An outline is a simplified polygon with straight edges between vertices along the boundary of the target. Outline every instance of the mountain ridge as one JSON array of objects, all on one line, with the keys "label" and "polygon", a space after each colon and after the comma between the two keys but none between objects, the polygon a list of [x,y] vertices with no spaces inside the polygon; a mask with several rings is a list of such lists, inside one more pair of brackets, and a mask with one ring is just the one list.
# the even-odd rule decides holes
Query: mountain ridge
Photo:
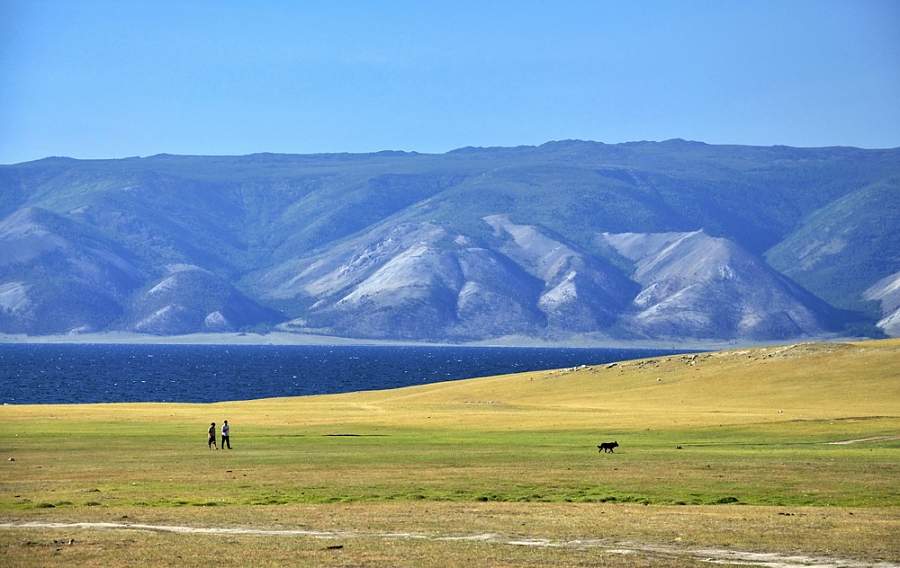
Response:
[{"label": "mountain ridge", "polygon": [[[618,340],[673,339],[769,340],[814,337],[835,333],[897,333],[888,303],[866,291],[900,269],[900,150],[726,146],[676,140],[614,144],[570,140],[511,148],[463,148],[442,154],[403,152],[299,155],[266,153],[235,157],[162,155],[114,160],[51,159],[0,167],[0,333],[57,333],[143,330],[164,335],[196,332],[285,329],[364,338],[433,341],[474,341],[512,335],[549,339],[583,332]],[[634,246],[676,239],[649,258],[634,258]],[[150,292],[170,277],[187,284]]]}]

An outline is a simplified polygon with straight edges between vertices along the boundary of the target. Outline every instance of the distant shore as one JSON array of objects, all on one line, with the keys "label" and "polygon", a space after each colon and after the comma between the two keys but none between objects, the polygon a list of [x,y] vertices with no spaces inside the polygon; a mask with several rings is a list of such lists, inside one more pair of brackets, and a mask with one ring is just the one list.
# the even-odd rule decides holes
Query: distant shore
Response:
[{"label": "distant shore", "polygon": [[506,347],[587,348],[656,349],[696,351],[714,351],[813,341],[859,341],[865,338],[825,337],[763,342],[744,340],[721,341],[709,340],[636,340],[632,341],[577,335],[558,340],[552,340],[523,336],[508,336],[486,340],[458,343],[445,343],[351,338],[323,335],[275,332],[265,334],[247,333],[204,333],[170,336],[161,336],[128,332],[94,333],[32,336],[21,334],[0,334],[0,343],[67,344],[170,344],[241,345],[334,345],[461,346]]}]

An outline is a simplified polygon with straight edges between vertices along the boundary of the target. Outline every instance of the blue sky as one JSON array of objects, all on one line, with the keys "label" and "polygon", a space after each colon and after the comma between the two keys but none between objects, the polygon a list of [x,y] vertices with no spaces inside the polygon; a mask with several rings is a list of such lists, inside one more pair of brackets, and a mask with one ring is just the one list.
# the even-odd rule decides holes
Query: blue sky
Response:
[{"label": "blue sky", "polygon": [[366,152],[388,149],[439,153],[463,146],[515,146],[578,138],[610,143],[681,138],[721,144],[816,146],[900,147],[900,3],[896,1],[635,1],[483,2],[202,1],[82,1],[0,0],[0,163],[7,164],[59,155],[81,158],[110,158],[161,153],[208,154]]}]

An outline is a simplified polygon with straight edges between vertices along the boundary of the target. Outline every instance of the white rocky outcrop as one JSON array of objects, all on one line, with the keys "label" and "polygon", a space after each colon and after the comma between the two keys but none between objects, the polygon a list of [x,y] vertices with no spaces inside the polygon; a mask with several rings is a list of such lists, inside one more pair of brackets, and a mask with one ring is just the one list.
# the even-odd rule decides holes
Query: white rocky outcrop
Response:
[{"label": "white rocky outcrop", "polygon": [[27,294],[30,286],[22,282],[9,282],[0,284],[0,308],[9,312],[14,313],[20,312],[27,308],[30,302]]},{"label": "white rocky outcrop", "polygon": [[815,310],[804,301],[803,291],[767,266],[765,262],[726,239],[711,237],[701,230],[696,232],[647,234],[633,233],[614,234],[604,233],[598,236],[622,255],[634,262],[635,269],[633,277],[643,288],[633,301],[635,311],[626,318],[629,327],[650,335],[734,338],[771,339],[820,334],[825,330]]},{"label": "white rocky outcrop", "polygon": [[886,334],[895,337],[900,337],[900,271],[877,282],[865,291],[864,298],[868,300],[879,301],[881,304],[882,318],[877,324]]}]

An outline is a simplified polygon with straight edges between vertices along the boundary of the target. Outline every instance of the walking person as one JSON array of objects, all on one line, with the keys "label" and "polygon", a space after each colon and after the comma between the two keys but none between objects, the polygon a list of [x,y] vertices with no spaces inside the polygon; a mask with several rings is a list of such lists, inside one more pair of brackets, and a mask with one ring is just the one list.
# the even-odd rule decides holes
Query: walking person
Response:
[{"label": "walking person", "polygon": [[226,419],[221,428],[221,446],[224,450],[226,446],[226,443],[229,450],[231,449],[229,431],[230,433],[230,428]]},{"label": "walking person", "polygon": [[215,422],[212,422],[208,430],[208,448],[219,449],[216,445],[216,427]]}]

